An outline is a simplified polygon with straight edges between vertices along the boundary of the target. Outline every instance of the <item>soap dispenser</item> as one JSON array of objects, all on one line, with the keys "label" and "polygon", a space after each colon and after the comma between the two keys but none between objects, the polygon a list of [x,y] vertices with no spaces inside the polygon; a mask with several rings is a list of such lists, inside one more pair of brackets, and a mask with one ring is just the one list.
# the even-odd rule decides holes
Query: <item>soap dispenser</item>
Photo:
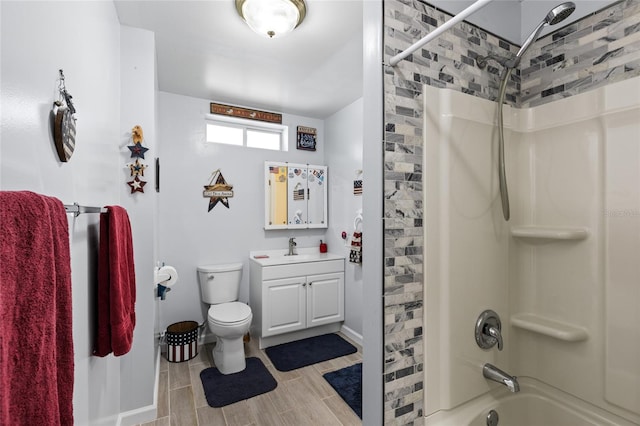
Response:
[{"label": "soap dispenser", "polygon": [[326,253],[327,251],[327,244],[320,240],[320,245],[319,247],[320,253]]}]

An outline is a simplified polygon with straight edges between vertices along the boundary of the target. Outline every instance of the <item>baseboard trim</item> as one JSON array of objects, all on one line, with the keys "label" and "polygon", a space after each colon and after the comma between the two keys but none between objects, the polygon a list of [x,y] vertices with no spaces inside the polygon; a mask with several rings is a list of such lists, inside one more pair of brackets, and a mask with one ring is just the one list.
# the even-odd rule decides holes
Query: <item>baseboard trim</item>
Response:
[{"label": "baseboard trim", "polygon": [[363,335],[359,334],[350,328],[344,325],[343,324],[340,331],[345,335],[356,343],[360,345],[360,347],[363,347]]},{"label": "baseboard trim", "polygon": [[137,424],[149,422],[155,420],[157,416],[159,383],[160,363],[161,351],[158,349],[155,364],[155,381],[153,393],[153,403],[150,405],[120,413],[115,426],[132,426]]}]

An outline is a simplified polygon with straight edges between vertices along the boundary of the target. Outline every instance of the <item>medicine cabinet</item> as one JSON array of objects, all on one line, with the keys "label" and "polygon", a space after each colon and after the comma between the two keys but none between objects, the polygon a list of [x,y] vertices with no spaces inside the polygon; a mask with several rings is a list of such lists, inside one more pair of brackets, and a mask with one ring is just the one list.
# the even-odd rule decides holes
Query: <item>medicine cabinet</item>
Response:
[{"label": "medicine cabinet", "polygon": [[291,229],[328,228],[327,201],[327,166],[274,162],[266,161],[265,166],[265,229]]}]

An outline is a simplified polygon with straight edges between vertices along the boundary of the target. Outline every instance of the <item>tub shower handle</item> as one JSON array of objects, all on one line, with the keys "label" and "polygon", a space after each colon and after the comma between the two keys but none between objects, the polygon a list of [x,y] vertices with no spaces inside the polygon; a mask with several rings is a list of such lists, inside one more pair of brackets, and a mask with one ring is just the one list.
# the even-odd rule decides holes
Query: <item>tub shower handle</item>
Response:
[{"label": "tub shower handle", "polygon": [[486,310],[480,314],[476,323],[475,332],[475,338],[479,347],[483,349],[489,349],[497,344],[499,350],[503,350],[503,339],[501,333],[501,321],[497,313],[491,310]]},{"label": "tub shower handle", "polygon": [[503,347],[503,341],[500,330],[495,327],[491,326],[485,326],[485,328],[484,332],[492,337],[497,340],[497,342],[498,350],[502,351]]}]

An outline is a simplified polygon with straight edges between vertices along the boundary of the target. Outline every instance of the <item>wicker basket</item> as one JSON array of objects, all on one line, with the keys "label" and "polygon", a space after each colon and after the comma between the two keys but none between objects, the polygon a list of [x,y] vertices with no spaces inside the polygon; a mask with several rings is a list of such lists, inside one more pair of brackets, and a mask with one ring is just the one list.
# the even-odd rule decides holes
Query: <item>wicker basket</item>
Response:
[{"label": "wicker basket", "polygon": [[167,360],[170,362],[180,362],[187,361],[197,356],[198,352],[198,344],[197,346],[199,324],[194,321],[185,321],[176,323],[167,327],[166,333],[167,345]]}]

